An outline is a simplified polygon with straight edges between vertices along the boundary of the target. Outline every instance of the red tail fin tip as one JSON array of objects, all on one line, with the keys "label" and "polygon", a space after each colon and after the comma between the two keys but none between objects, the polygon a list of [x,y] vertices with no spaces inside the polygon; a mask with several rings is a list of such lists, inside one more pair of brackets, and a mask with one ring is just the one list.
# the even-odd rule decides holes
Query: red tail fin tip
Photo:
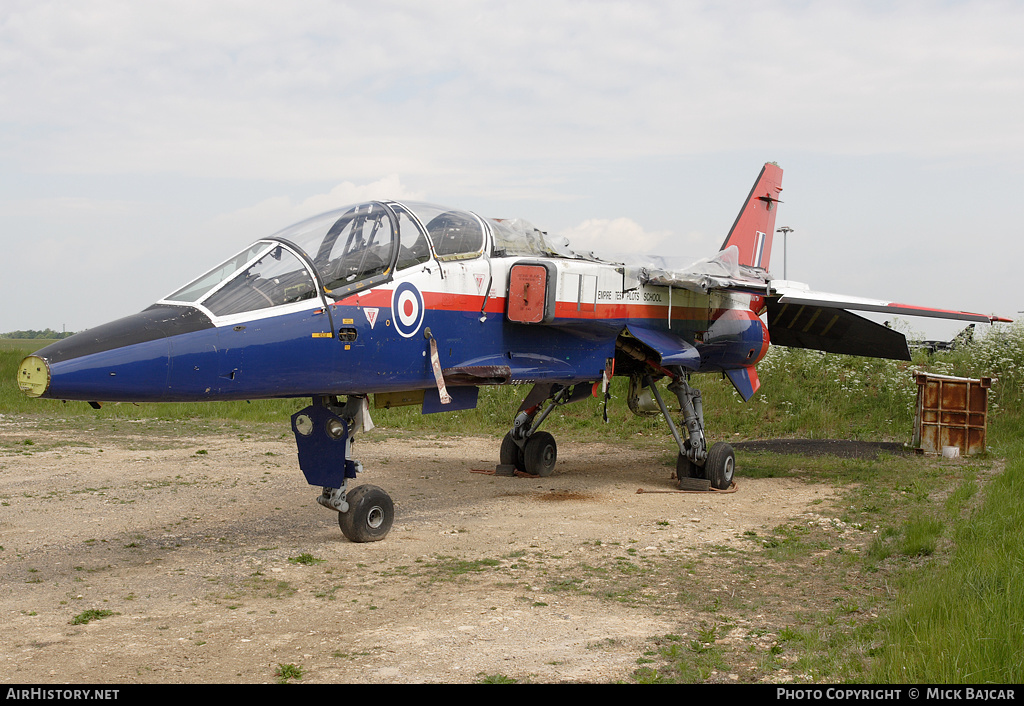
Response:
[{"label": "red tail fin tip", "polygon": [[767,270],[770,260],[778,204],[783,171],[776,163],[766,163],[738,215],[721,249],[734,245],[739,249],[739,264],[761,268]]}]

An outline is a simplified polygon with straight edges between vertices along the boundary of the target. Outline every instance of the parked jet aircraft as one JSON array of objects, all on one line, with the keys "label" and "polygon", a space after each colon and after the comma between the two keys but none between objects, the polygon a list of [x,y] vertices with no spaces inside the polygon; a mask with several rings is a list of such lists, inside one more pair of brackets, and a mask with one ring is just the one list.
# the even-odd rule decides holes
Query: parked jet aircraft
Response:
[{"label": "parked jet aircraft", "polygon": [[[500,464],[545,477],[556,467],[555,437],[539,428],[556,406],[604,395],[612,375],[628,376],[630,410],[662,413],[678,448],[677,478],[703,478],[716,490],[732,485],[735,459],[728,443],[707,443],[700,392],[690,384],[693,373],[723,372],[746,401],[759,388],[756,366],[772,343],[856,355],[910,359],[904,335],[849,311],[860,310],[989,322],[1002,318],[813,292],[799,283],[773,280],[768,271],[783,171],[772,162],[764,166],[717,256],[681,267],[660,266],[656,260],[636,263],[613,262],[579,254],[525,222],[487,219],[470,212],[422,203],[378,201],[351,206],[306,220],[259,241],[141,312],[61,340],[24,359],[18,374],[20,387],[28,396],[98,402],[184,401],[311,397],[313,403],[292,417],[300,467],[309,483],[323,488],[319,503],[337,512],[342,533],[354,542],[381,540],[391,528],[394,507],[387,493],[373,485],[348,486],[362,469],[351,453],[354,436],[370,428],[369,395],[378,407],[418,403],[426,413],[474,408],[482,385],[532,384],[499,448]],[[676,426],[656,383],[663,378],[680,405],[683,431]]]}]

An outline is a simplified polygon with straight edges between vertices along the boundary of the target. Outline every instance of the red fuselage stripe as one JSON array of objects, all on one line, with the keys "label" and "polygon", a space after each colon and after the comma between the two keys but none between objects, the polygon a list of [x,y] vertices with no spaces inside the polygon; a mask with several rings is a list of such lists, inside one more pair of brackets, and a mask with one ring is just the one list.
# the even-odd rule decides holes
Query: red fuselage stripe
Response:
[{"label": "red fuselage stripe", "polygon": [[[575,302],[557,302],[556,307],[556,320],[660,319],[667,320],[670,308],[666,305],[621,303],[597,304],[592,311],[581,311]],[[485,296],[475,295],[423,292],[424,304],[427,309],[458,312],[480,312],[484,304]],[[338,300],[336,306],[391,309],[392,290],[372,290]],[[672,321],[704,321],[716,319],[725,309],[718,308],[710,311],[707,307],[692,307],[677,305],[671,307]],[[506,297],[491,297],[486,300],[485,313],[504,313],[506,309]]]}]

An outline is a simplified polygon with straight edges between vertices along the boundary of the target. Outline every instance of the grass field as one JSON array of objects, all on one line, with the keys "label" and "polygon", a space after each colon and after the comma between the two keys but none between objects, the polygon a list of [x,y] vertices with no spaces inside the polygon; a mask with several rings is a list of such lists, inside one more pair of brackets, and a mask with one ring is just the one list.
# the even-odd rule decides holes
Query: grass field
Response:
[{"label": "grass field", "polygon": [[12,351],[25,354],[30,353],[43,347],[55,341],[55,339],[26,339],[4,338],[0,337],[0,351]]},{"label": "grass field", "polygon": [[[759,367],[762,390],[744,404],[726,381],[714,376],[699,376],[695,383],[703,391],[707,428],[712,441],[786,437],[837,438],[911,442],[916,391],[912,373],[920,368],[943,374],[998,377],[991,393],[988,438],[990,453],[951,478],[935,472],[935,466],[888,458],[875,463],[853,463],[830,459],[801,462],[807,476],[834,483],[847,495],[850,520],[869,518],[880,528],[875,542],[857,569],[869,573],[884,565],[891,573],[890,595],[880,596],[877,616],[840,635],[829,628],[834,616],[821,616],[819,625],[791,638],[806,652],[801,665],[811,680],[892,683],[1019,683],[1024,678],[1024,505],[1018,501],[1024,492],[1024,327],[1000,326],[967,348],[929,358],[921,354],[911,364],[827,355],[814,352],[774,348]],[[288,434],[288,416],[307,404],[306,399],[230,403],[110,405],[94,411],[87,404],[27,399],[15,388],[15,372],[22,356],[47,342],[0,339],[0,415],[30,415],[60,424],[75,424],[76,417],[155,419],[192,427],[232,421],[249,425],[257,433]],[[414,432],[504,435],[525,387],[483,388],[476,411],[422,416],[415,407],[372,411],[381,430],[400,429]],[[633,417],[625,407],[623,382],[616,379],[605,425],[597,400],[558,408],[547,423],[553,433],[575,439],[660,440],[671,454],[671,441],[661,419]],[[738,464],[743,475],[790,474],[791,459],[740,454]],[[673,680],[672,656],[642,672],[651,681]],[[981,477],[987,467],[1001,469],[991,480]],[[776,551],[786,547],[786,536],[780,535]]]}]

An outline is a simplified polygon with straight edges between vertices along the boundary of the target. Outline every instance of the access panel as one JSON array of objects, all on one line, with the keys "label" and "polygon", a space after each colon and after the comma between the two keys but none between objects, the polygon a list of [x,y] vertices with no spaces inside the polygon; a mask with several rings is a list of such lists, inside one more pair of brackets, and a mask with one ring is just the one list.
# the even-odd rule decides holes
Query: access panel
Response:
[{"label": "access panel", "polygon": [[510,321],[521,323],[549,323],[554,321],[556,272],[554,265],[547,263],[519,262],[510,268],[507,316]]}]

